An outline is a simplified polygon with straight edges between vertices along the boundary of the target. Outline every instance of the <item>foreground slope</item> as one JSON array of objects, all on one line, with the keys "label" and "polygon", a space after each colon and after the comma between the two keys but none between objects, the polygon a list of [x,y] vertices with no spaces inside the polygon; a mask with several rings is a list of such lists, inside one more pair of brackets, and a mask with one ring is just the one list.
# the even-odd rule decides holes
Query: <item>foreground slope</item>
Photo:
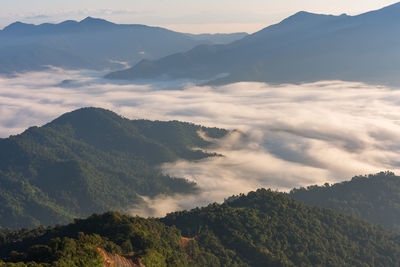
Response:
[{"label": "foreground slope", "polygon": [[84,220],[77,220],[70,225],[47,229],[38,229],[30,231],[21,231],[2,236],[0,259],[9,262],[35,262],[46,266],[103,266],[102,255],[98,253],[98,249],[111,253],[115,253],[134,259],[139,260],[147,266],[190,266],[188,258],[184,254],[183,249],[178,245],[181,237],[179,231],[173,227],[167,227],[161,223],[154,220],[123,216],[117,213],[107,213],[102,215],[94,215]]},{"label": "foreground slope", "polygon": [[325,80],[342,80],[395,85],[400,85],[399,67],[400,63],[399,51],[400,39],[399,35],[400,21],[400,3],[382,9],[356,16],[342,15],[338,16],[314,14],[306,12],[299,12],[277,24],[266,28],[247,37],[227,45],[201,45],[186,52],[182,52],[153,61],[145,59],[130,69],[108,74],[108,78],[129,80],[163,78],[190,78],[202,80],[212,80],[212,84],[221,84],[242,81],[257,81],[275,83],[298,83]]},{"label": "foreground slope", "polygon": [[375,175],[361,176],[355,176],[352,180],[330,185],[326,184],[323,186],[310,186],[306,188],[295,189],[290,192],[289,196],[297,200],[310,205],[329,208],[342,213],[354,216],[373,223],[382,225],[388,229],[399,232],[400,230],[400,177],[390,172],[383,172]]},{"label": "foreground slope", "polygon": [[13,232],[0,236],[0,260],[8,262],[27,262],[32,261],[54,265],[62,263],[68,266],[101,266],[100,254],[95,252],[101,249],[142,263],[148,266],[334,266],[400,266],[400,245],[398,236],[356,219],[342,215],[327,209],[310,207],[291,199],[282,193],[277,193],[264,189],[239,196],[224,205],[213,204],[205,208],[171,214],[159,221],[152,219],[133,218],[115,213],[108,213],[101,215],[94,215],[84,220],[77,220],[69,225],[46,229],[40,228],[34,230]]},{"label": "foreground slope", "polygon": [[42,70],[52,66],[74,69],[103,69],[107,68],[118,69],[124,68],[123,64],[133,65],[143,59],[154,59],[171,54],[188,50],[200,44],[225,43],[245,37],[245,33],[218,35],[191,35],[172,31],[162,28],[135,24],[131,25],[117,24],[101,19],[89,17],[79,22],[70,20],[57,24],[46,23],[37,25],[16,22],[0,30],[0,73],[9,73]]},{"label": "foreground slope", "polygon": [[139,195],[152,196],[159,194],[193,193],[197,190],[195,184],[183,179],[179,179],[163,175],[158,169],[158,164],[174,161],[180,158],[192,160],[212,156],[199,150],[192,150],[192,147],[205,147],[210,144],[199,137],[198,130],[204,131],[209,136],[218,138],[225,135],[226,131],[215,128],[207,128],[187,123],[173,121],[167,122],[139,120],[133,121],[121,117],[111,111],[95,108],[84,108],[63,115],[52,122],[42,127],[32,127],[19,135],[0,140],[0,227],[24,227],[42,224],[46,225],[67,222],[76,217],[87,216],[95,212],[103,212],[109,210],[121,210],[142,202]]}]

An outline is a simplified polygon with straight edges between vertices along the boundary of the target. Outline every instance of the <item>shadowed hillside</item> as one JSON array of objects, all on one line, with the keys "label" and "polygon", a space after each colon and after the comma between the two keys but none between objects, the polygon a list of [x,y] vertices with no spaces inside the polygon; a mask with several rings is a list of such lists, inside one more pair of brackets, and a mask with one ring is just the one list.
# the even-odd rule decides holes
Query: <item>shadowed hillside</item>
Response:
[{"label": "shadowed hillside", "polygon": [[182,52],[156,60],[144,60],[129,69],[112,73],[105,77],[112,79],[134,80],[139,79],[166,79],[189,78],[201,80],[208,80],[210,84],[224,84],[241,81],[256,81],[274,83],[300,83],[324,80],[339,80],[365,82],[375,84],[400,85],[399,67],[400,63],[399,51],[400,43],[400,3],[382,9],[355,16],[343,15],[339,16],[315,14],[304,12],[299,12],[277,24],[273,25],[230,44],[222,45],[200,45],[186,52]]},{"label": "shadowed hillside", "polygon": [[68,20],[57,24],[47,23],[36,25],[17,22],[11,24],[0,31],[0,73],[11,74],[15,72],[36,71],[47,69],[50,65],[70,69],[93,69],[97,70],[112,69],[120,69],[135,64],[143,59],[156,59],[174,53],[185,51],[202,44],[228,43],[246,37],[246,33],[225,34],[193,35],[171,31],[163,28],[136,24],[129,25],[117,24],[101,19],[89,17],[81,21]]}]

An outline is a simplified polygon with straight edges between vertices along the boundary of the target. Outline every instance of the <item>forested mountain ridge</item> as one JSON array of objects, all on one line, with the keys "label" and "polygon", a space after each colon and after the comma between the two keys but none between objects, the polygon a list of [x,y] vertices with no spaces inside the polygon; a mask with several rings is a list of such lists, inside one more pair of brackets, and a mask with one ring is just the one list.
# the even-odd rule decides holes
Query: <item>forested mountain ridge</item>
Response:
[{"label": "forested mountain ridge", "polygon": [[393,231],[400,232],[400,177],[391,172],[382,172],[374,175],[356,176],[352,180],[330,185],[326,184],[323,186],[310,186],[306,188],[295,189],[290,192],[289,196],[297,200],[313,206],[318,206],[332,209],[339,212],[357,217],[366,221],[381,225]]},{"label": "forested mountain ridge", "polygon": [[[362,221],[322,208],[307,206],[289,198],[283,194],[262,189],[245,195],[241,195],[222,205],[213,204],[205,208],[169,214],[161,221],[171,226],[175,226],[184,233],[198,234],[203,246],[216,253],[220,253],[220,257],[226,257],[217,248],[222,247],[227,251],[233,251],[235,256],[240,259],[237,266],[372,266],[396,266],[400,264],[398,256],[400,243],[397,235],[389,233]],[[208,237],[202,239],[202,233]]]},{"label": "forested mountain ridge", "polygon": [[276,24],[229,44],[221,45],[200,45],[188,51],[181,52],[155,60],[145,59],[129,69],[111,73],[105,77],[112,79],[132,80],[141,79],[179,79],[184,78],[195,79],[212,84],[225,84],[243,81],[253,81],[273,83],[301,83],[325,80],[336,80],[353,81],[396,86],[400,84],[398,67],[400,63],[399,50],[400,2],[382,9],[354,16],[343,15],[339,16],[317,14],[301,11]]},{"label": "forested mountain ridge", "polygon": [[399,236],[360,220],[337,213],[328,209],[307,206],[290,198],[284,194],[261,189],[246,195],[240,195],[223,204],[212,204],[204,208],[199,208],[189,211],[173,213],[159,220],[125,216],[117,213],[106,213],[102,215],[93,215],[86,219],[80,219],[69,225],[4,233],[0,237],[0,262],[20,262],[20,266],[26,266],[21,262],[31,262],[33,266],[102,266],[101,258],[97,251],[98,248],[123,256],[138,259],[146,266],[307,266],[400,266],[400,241]]},{"label": "forested mountain ridge", "polygon": [[192,150],[193,147],[204,148],[211,144],[197,135],[200,130],[211,137],[218,138],[223,137],[228,131],[215,128],[207,128],[188,123],[174,121],[168,122],[139,120],[133,121],[121,117],[111,111],[95,108],[84,108],[63,115],[52,122],[41,127],[32,127],[21,134],[0,140],[0,227],[30,227],[41,224],[48,225],[68,222],[76,217],[88,216],[94,212],[104,212],[108,210],[122,210],[142,201],[139,195],[154,196],[158,194],[193,193],[197,191],[196,185],[186,180],[163,175],[157,167],[161,163],[174,161],[180,158],[191,160],[199,159],[216,155],[206,153],[200,150]]}]

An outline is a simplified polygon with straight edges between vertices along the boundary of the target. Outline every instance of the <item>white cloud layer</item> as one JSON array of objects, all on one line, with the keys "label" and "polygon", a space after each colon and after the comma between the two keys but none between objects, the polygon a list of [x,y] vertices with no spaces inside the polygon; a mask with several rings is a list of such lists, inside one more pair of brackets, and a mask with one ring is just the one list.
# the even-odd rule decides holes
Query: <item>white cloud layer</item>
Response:
[{"label": "white cloud layer", "polygon": [[274,86],[261,83],[240,83],[217,87],[200,87],[182,82],[178,83],[132,84],[114,84],[99,78],[103,73],[55,70],[50,72],[28,73],[12,78],[0,78],[0,136],[5,137],[11,134],[17,134],[30,126],[43,124],[66,112],[85,106],[94,106],[106,108],[132,119],[138,118],[188,121],[207,126],[214,126],[238,130],[209,149],[226,156],[195,162],[182,161],[161,166],[166,173],[196,181],[202,190],[200,195],[171,197],[161,196],[156,199],[145,199],[149,205],[146,209],[136,208],[131,211],[141,215],[159,216],[167,212],[223,200],[228,196],[262,187],[285,190],[300,186],[345,180],[359,174],[373,173],[384,170],[398,171],[400,164],[400,91],[389,88],[337,81],[321,82],[311,84]]}]

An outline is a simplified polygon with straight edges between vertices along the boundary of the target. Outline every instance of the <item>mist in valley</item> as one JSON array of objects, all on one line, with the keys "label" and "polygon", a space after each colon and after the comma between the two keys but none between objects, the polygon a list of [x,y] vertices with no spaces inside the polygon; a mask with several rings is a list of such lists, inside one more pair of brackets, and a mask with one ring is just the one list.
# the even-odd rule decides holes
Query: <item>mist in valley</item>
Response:
[{"label": "mist in valley", "polygon": [[400,91],[387,87],[337,81],[326,81],[297,85],[290,84],[274,85],[244,82],[220,86],[198,86],[188,81],[132,84],[128,83],[113,83],[101,78],[105,73],[90,71],[66,71],[59,68],[46,72],[33,72],[0,79],[0,134],[3,138],[20,133],[30,126],[40,126],[66,112],[85,106],[94,106],[109,109],[130,119],[173,120],[187,121],[206,126],[214,126],[233,130],[225,139],[215,141],[209,150],[224,155],[196,162],[180,161],[160,166],[165,173],[179,177],[184,177],[198,184],[201,192],[197,195],[160,196],[154,199],[144,198],[148,206],[132,207],[131,213],[146,216],[161,216],[168,212],[202,206],[212,202],[220,202],[232,194],[244,193],[262,187],[286,191],[294,187],[336,182],[350,179],[355,175],[391,170],[396,172],[399,168],[400,142]]}]

